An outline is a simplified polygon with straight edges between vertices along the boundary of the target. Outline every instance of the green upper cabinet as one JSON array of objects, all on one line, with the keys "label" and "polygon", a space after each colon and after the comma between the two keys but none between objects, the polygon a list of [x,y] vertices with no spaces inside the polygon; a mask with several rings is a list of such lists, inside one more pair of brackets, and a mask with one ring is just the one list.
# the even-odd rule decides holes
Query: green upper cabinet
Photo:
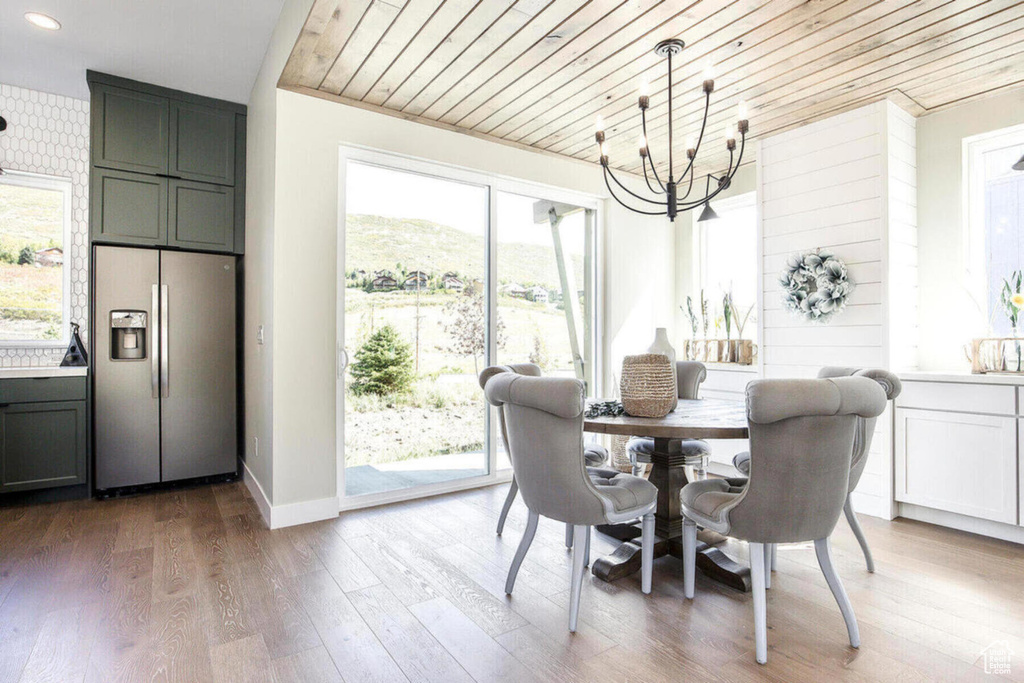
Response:
[{"label": "green upper cabinet", "polygon": [[234,245],[234,188],[183,180],[170,180],[169,203],[169,226],[168,245],[189,249],[231,252]]},{"label": "green upper cabinet", "polygon": [[168,142],[170,103],[166,98],[101,84],[93,87],[92,110],[92,156],[94,166],[154,174],[168,174]]},{"label": "green upper cabinet", "polygon": [[163,246],[215,252],[242,253],[244,246],[245,137],[245,106],[89,71],[86,76],[92,93],[90,235],[96,243]]},{"label": "green upper cabinet", "polygon": [[172,101],[170,112],[170,175],[188,180],[199,181],[231,186],[235,184],[235,112],[184,102]]}]

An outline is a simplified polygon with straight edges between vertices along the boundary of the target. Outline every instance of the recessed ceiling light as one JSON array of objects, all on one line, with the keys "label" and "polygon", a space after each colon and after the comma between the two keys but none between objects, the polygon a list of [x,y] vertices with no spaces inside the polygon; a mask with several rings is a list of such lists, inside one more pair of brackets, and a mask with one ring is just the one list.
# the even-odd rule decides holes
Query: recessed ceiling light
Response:
[{"label": "recessed ceiling light", "polygon": [[25,19],[35,26],[46,30],[55,31],[61,28],[61,23],[52,17],[45,14],[34,12],[29,12],[25,13]]}]

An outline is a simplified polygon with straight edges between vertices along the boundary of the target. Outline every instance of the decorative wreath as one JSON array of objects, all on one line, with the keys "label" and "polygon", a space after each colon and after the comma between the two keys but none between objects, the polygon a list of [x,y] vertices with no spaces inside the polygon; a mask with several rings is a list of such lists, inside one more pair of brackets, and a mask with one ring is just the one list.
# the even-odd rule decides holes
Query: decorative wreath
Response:
[{"label": "decorative wreath", "polygon": [[780,276],[779,283],[783,290],[783,301],[786,308],[811,321],[825,323],[844,310],[847,301],[855,285],[849,278],[846,265],[825,248],[794,255],[788,259],[786,271]]}]

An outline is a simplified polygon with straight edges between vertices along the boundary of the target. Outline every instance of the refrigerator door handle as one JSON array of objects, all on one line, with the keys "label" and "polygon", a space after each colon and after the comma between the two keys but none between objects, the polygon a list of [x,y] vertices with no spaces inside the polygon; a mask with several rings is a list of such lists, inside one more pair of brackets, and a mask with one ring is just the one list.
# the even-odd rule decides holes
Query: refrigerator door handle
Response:
[{"label": "refrigerator door handle", "polygon": [[160,378],[159,357],[157,343],[156,325],[158,320],[159,303],[158,284],[152,284],[152,292],[151,311],[149,328],[151,365],[151,380],[152,398],[156,399],[160,397]]},{"label": "refrigerator door handle", "polygon": [[160,336],[160,373],[161,397],[166,398],[169,396],[169,328],[168,316],[169,306],[168,285],[164,284],[161,287]]}]

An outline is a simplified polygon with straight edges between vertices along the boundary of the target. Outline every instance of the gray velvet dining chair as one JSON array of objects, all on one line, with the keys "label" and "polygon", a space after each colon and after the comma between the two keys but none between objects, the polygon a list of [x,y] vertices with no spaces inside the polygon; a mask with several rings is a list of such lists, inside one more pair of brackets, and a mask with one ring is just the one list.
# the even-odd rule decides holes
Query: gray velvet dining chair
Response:
[{"label": "gray velvet dining chair", "polygon": [[[681,454],[684,458],[688,480],[700,479],[705,476],[712,448],[705,441],[697,439],[674,439],[669,451]],[[707,376],[705,364],[695,361],[676,361],[677,389],[678,399],[698,399],[700,387]],[[655,443],[653,438],[639,436],[631,439],[626,446],[634,476],[641,474],[644,465],[651,462],[651,457],[654,452]]]},{"label": "gray velvet dining chair", "polygon": [[[520,363],[486,367],[480,374],[478,378],[481,388],[485,386],[488,379],[496,374],[503,372],[509,372],[526,376],[541,377],[541,369],[538,365],[531,363]],[[607,462],[609,458],[608,450],[596,443],[587,443],[584,448],[584,457],[587,467],[599,467]],[[509,512],[518,492],[518,484],[514,474],[497,523],[496,534],[501,535]],[[509,452],[507,437],[503,414],[499,411],[499,430],[506,453]],[[572,525],[566,525],[566,546],[572,548]]]},{"label": "gray velvet dining chair", "polygon": [[595,525],[624,523],[642,519],[642,591],[651,592],[654,532],[654,514],[658,489],[644,479],[608,470],[605,477],[596,477],[585,467],[583,456],[584,384],[577,379],[527,376],[509,372],[498,372],[485,382],[485,395],[489,403],[499,408],[504,417],[511,461],[529,515],[526,528],[510,568],[505,591],[511,595],[518,571],[533,540],[540,516],[573,525],[574,531],[570,601],[569,631],[576,632],[581,590],[589,550],[590,530]]},{"label": "gray velvet dining chair", "polygon": [[681,491],[680,502],[684,518],[683,539],[684,593],[688,599],[694,596],[697,525],[749,543],[755,630],[755,655],[757,663],[767,662],[766,586],[770,572],[768,548],[773,544],[814,541],[818,563],[845,619],[851,647],[861,645],[855,614],[833,564],[829,538],[847,499],[852,455],[860,421],[878,417],[886,406],[886,393],[877,382],[866,377],[853,376],[824,379],[753,380],[746,387],[746,405],[750,444],[750,475],[747,481],[712,479],[687,484]]},{"label": "gray velvet dining chair", "polygon": [[[863,552],[868,572],[874,573],[875,566],[869,545],[852,505],[851,495],[856,488],[865,469],[876,424],[878,418],[867,418],[859,421],[853,448],[848,494],[843,509],[846,518]],[[876,381],[886,393],[887,401],[894,401],[902,392],[902,385],[898,376],[884,369],[862,369],[846,367],[826,366],[818,372],[818,378],[829,378],[855,376],[867,377]],[[750,455],[748,451],[734,456],[733,463],[737,470],[744,474],[749,474]],[[770,550],[771,556],[771,569],[775,569],[775,559],[776,549],[773,545]]]}]

